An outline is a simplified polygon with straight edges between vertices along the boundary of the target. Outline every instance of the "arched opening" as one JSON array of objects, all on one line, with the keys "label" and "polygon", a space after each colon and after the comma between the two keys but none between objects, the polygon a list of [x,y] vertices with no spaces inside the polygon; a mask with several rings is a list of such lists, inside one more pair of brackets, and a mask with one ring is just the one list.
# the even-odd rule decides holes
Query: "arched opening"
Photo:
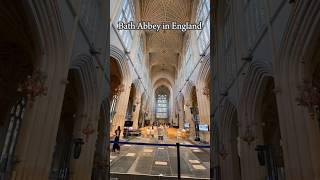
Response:
[{"label": "arched opening", "polygon": [[127,109],[126,116],[126,121],[132,121],[132,113],[135,112],[136,108],[136,104],[133,103],[135,103],[136,95],[136,88],[134,84],[131,85],[131,86],[129,98]]},{"label": "arched opening", "polygon": [[[68,76],[68,83],[66,87],[64,97],[60,119],[56,139],[56,143],[53,155],[52,165],[51,166],[50,179],[69,179],[70,173],[70,162],[72,158],[78,159],[80,155],[80,150],[83,140],[81,139],[74,139],[73,136],[75,125],[76,119],[82,117],[78,117],[79,115],[80,104],[82,104],[80,101],[81,96],[78,92],[80,87],[76,76],[75,70],[70,70]],[[80,116],[84,116],[82,113]]]},{"label": "arched opening", "polygon": [[191,97],[192,103],[191,101],[191,106],[190,110],[192,115],[192,121],[194,124],[195,137],[195,141],[200,141],[199,128],[199,115],[198,104],[197,95],[196,91],[197,91],[195,86],[193,86],[191,92]]},{"label": "arched opening", "polygon": [[162,123],[160,124],[167,123],[165,124],[169,123],[169,109],[170,91],[167,87],[163,86],[159,86],[155,91],[155,116],[156,122],[157,124]]},{"label": "arched opening", "polygon": [[263,145],[257,145],[256,150],[258,153],[258,160],[260,165],[265,167],[266,173],[266,178],[276,179],[280,180],[285,179],[284,165],[283,152],[282,148],[280,127],[277,107],[276,98],[274,91],[274,83],[273,78],[270,78],[265,81],[264,90],[262,94],[261,99],[260,110],[258,111],[258,115],[260,120],[262,137],[263,141]]},{"label": "arched opening", "polygon": [[23,119],[26,108],[28,97],[34,90],[33,88],[28,90],[26,85],[32,81],[30,80],[35,80],[33,74],[34,71],[36,51],[29,27],[27,27],[27,23],[19,23],[22,22],[28,22],[27,17],[21,4],[13,1],[0,1],[0,64],[1,62],[0,71],[0,157],[0,179],[10,179],[11,172],[14,167],[16,162],[15,151],[18,140],[18,136]]},{"label": "arched opening", "polygon": [[110,105],[111,103],[110,110],[110,119],[112,123],[113,118],[116,113],[117,109],[117,105],[119,100],[120,93],[124,91],[124,86],[125,85],[121,84],[122,80],[120,68],[117,62],[117,60],[112,57],[111,56],[110,69],[110,79],[112,79],[112,81],[110,83],[110,87],[111,91],[110,95],[113,97],[109,98],[111,100]]}]

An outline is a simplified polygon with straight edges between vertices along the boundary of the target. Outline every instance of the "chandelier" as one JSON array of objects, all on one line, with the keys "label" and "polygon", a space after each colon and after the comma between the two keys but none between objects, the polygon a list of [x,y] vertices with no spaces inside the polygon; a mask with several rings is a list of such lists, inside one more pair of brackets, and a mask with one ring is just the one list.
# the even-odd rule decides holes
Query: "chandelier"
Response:
[{"label": "chandelier", "polygon": [[208,96],[210,96],[210,89],[208,87],[204,87],[202,91],[203,95]]},{"label": "chandelier", "polygon": [[124,84],[121,84],[114,90],[115,94],[119,95],[121,92],[124,92],[124,88],[125,88]]},{"label": "chandelier", "polygon": [[26,80],[18,85],[18,87],[17,91],[28,97],[32,102],[34,101],[36,97],[42,96],[46,96],[47,94],[48,89],[45,85],[45,82],[47,78],[47,75],[39,70],[36,70],[32,75],[28,75]]},{"label": "chandelier", "polygon": [[298,89],[300,93],[300,95],[296,100],[298,103],[298,105],[303,106],[308,108],[310,115],[311,119],[319,120],[318,121],[320,127],[320,89],[317,87],[312,83],[305,81],[304,81],[303,85],[298,87]]},{"label": "chandelier", "polygon": [[89,138],[89,136],[93,134],[95,131],[93,128],[93,126],[91,122],[89,122],[86,127],[86,128],[82,130],[82,132],[85,136],[86,142],[88,142]]}]

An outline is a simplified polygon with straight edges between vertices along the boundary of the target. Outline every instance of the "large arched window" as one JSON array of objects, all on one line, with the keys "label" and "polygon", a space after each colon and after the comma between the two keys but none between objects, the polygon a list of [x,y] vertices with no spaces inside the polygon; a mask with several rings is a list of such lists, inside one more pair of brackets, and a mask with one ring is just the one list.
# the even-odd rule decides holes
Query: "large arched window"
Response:
[{"label": "large arched window", "polygon": [[210,38],[210,5],[209,0],[201,0],[199,4],[197,12],[197,16],[196,21],[197,23],[202,22],[203,26],[203,29],[201,30],[197,30],[196,33],[200,53],[203,53],[206,48],[208,47]]},{"label": "large arched window", "polygon": [[168,99],[166,94],[158,94],[157,99],[157,105],[156,114],[156,118],[160,119],[164,119],[168,118]]},{"label": "large arched window", "polygon": [[[121,11],[119,16],[118,21],[121,22],[127,23],[134,20],[134,10],[133,6],[132,1],[128,0],[124,0],[123,7],[122,5]],[[119,30],[119,33],[122,40],[126,48],[129,49],[131,48],[131,46],[133,39],[133,32],[130,30]]]},{"label": "large arched window", "polygon": [[170,92],[168,88],[164,86],[161,86],[157,88],[155,94],[155,113],[156,119],[168,119],[169,117],[169,98]]}]

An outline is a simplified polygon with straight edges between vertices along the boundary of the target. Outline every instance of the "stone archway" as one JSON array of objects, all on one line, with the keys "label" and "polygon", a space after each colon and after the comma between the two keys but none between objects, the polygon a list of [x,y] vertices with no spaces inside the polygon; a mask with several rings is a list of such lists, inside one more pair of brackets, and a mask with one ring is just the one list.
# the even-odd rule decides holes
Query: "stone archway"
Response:
[{"label": "stone archway", "polygon": [[315,97],[311,91],[313,79],[318,79],[314,75],[319,59],[316,54],[319,52],[320,26],[320,10],[319,12],[320,1],[314,0],[308,1],[297,1],[289,17],[288,23],[281,44],[278,57],[275,62],[275,73],[276,87],[278,91],[277,98],[279,105],[279,112],[280,122],[284,128],[283,134],[285,151],[285,158],[286,174],[288,179],[300,179],[304,180],[320,178],[320,138],[319,123],[314,117],[314,113],[313,106],[317,104],[312,102],[314,98],[307,98],[303,96]]},{"label": "stone archway", "polygon": [[259,140],[257,141],[256,150],[258,154],[258,159],[260,166],[264,167],[264,177],[281,180],[287,179],[285,177],[284,161],[283,152],[282,141],[279,119],[278,112],[278,108],[276,100],[274,81],[273,77],[267,77],[261,85],[260,92],[257,101],[257,109],[255,113],[255,116],[257,120],[257,135]]},{"label": "stone archway", "polygon": [[124,85],[122,83],[122,76],[120,68],[116,60],[112,57],[111,56],[110,69],[110,79],[112,79],[110,86],[111,91],[109,99],[111,100],[110,105],[111,103],[110,112],[110,119],[112,123],[114,117],[117,112],[117,109],[120,96],[121,92],[123,92],[123,87]]},{"label": "stone archway", "polygon": [[[130,69],[129,67],[127,58],[124,52],[117,47],[112,45],[110,47],[110,59],[112,68],[110,73],[117,79],[117,83],[114,83],[111,88],[111,92],[113,93],[113,98],[110,98],[111,102],[110,110],[110,114],[112,122],[111,123],[110,133],[112,136],[117,126],[123,127],[126,116],[127,107],[129,98],[129,95],[131,87],[132,78],[130,75]],[[120,81],[120,85],[118,85],[119,83]]]},{"label": "stone archway", "polygon": [[[0,2],[0,22],[1,46],[7,44],[6,42],[14,43],[19,42],[18,48],[25,49],[18,53],[24,61],[23,69],[20,69],[18,61],[15,68],[12,72],[16,73],[21,72],[26,73],[19,77],[19,82],[26,82],[28,75],[31,75],[31,79],[37,79],[36,76],[40,75],[44,90],[48,91],[35,97],[29,96],[28,101],[28,105],[23,114],[23,118],[20,124],[20,130],[17,134],[14,151],[16,164],[11,168],[15,175],[14,179],[24,179],[28,178],[35,179],[47,179],[51,161],[51,152],[53,148],[55,138],[56,126],[59,120],[62,103],[63,94],[65,88],[64,84],[67,75],[69,60],[66,55],[66,39],[62,21],[59,10],[58,2],[54,1],[16,1],[4,0]],[[12,92],[16,92],[15,88]]]},{"label": "stone archway", "polygon": [[[240,129],[242,143],[241,146],[241,152],[243,152],[241,158],[241,163],[247,168],[242,170],[243,174],[243,178],[248,178],[251,173],[251,178],[268,178],[281,180],[285,178],[283,147],[282,131],[281,130],[278,113],[278,107],[276,99],[274,80],[272,76],[262,70],[267,68],[256,64],[252,64],[247,80],[253,80],[255,81],[250,83],[251,87],[246,91],[246,100],[244,100],[240,107],[243,112],[240,113],[242,118]],[[252,173],[253,168],[255,173],[253,175]],[[247,81],[248,84],[251,81]]]},{"label": "stone archway", "polygon": [[263,102],[261,97],[263,96],[266,89],[266,83],[269,79],[273,79],[272,70],[272,64],[269,62],[256,60],[250,64],[246,78],[243,84],[242,90],[238,107],[239,120],[240,124],[239,132],[241,140],[241,144],[240,148],[241,154],[241,167],[243,167],[241,170],[241,175],[243,179],[264,179],[267,175],[266,166],[261,166],[259,163],[256,148],[257,145],[264,145],[262,132],[261,125],[262,119],[261,113],[261,109]]},{"label": "stone archway", "polygon": [[88,164],[93,165],[94,149],[96,141],[96,130],[98,125],[97,116],[99,113],[99,107],[100,103],[99,96],[100,91],[97,86],[97,71],[95,62],[89,56],[83,55],[79,55],[73,60],[69,70],[67,84],[63,101],[63,105],[59,123],[57,124],[58,128],[56,132],[56,147],[53,153],[53,158],[50,176],[53,177],[58,173],[58,177],[79,179],[81,177],[90,178],[93,170],[90,168],[83,170],[82,168],[82,164]]},{"label": "stone archway", "polygon": [[32,80],[36,80],[35,75],[36,76],[35,70],[37,61],[35,60],[37,55],[36,40],[32,33],[34,29],[27,23],[20,23],[30,21],[30,16],[28,16],[21,2],[17,2],[4,0],[0,2],[0,75],[0,168],[0,179],[8,179],[12,178],[12,172],[16,167],[18,160],[16,152],[17,144],[21,139],[19,136],[21,133],[22,126],[29,122],[24,116],[26,111],[30,109],[30,105],[34,100],[35,96],[31,96],[34,89],[27,89],[27,84],[36,85],[30,81]]},{"label": "stone archway", "polygon": [[220,122],[221,130],[221,142],[219,146],[219,153],[221,165],[221,179],[230,180],[237,180],[241,179],[241,162],[240,143],[239,128],[239,124],[237,112],[236,107],[228,100],[224,100],[222,112],[222,121]]},{"label": "stone archway", "polygon": [[69,179],[71,174],[71,159],[78,159],[81,154],[75,154],[75,148],[81,148],[82,144],[84,143],[84,139],[77,139],[78,147],[75,147],[75,143],[76,139],[74,137],[76,126],[76,121],[78,121],[82,118],[83,114],[79,114],[82,107],[81,106],[82,103],[80,99],[84,99],[83,98],[79,91],[80,87],[79,86],[79,80],[74,70],[69,70],[68,80],[69,82],[66,88],[63,103],[58,130],[56,138],[56,143],[55,148],[53,154],[52,163],[50,172],[49,179]]}]

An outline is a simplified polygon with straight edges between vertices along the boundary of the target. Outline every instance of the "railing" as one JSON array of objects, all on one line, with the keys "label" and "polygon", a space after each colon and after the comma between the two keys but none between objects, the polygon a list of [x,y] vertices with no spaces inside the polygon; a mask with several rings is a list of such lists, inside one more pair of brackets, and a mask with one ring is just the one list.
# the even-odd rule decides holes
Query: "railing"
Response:
[{"label": "railing", "polygon": [[[120,141],[116,143],[121,144],[135,145],[142,146],[161,146],[172,147],[176,147],[177,153],[177,169],[178,179],[181,179],[181,175],[180,158],[180,147],[185,147],[202,148],[206,148],[210,149],[210,145],[200,145],[182,144],[178,143],[174,144],[169,144],[161,143],[163,144],[151,143],[134,142],[130,142]],[[110,141],[110,143],[114,143],[114,141]]]}]

